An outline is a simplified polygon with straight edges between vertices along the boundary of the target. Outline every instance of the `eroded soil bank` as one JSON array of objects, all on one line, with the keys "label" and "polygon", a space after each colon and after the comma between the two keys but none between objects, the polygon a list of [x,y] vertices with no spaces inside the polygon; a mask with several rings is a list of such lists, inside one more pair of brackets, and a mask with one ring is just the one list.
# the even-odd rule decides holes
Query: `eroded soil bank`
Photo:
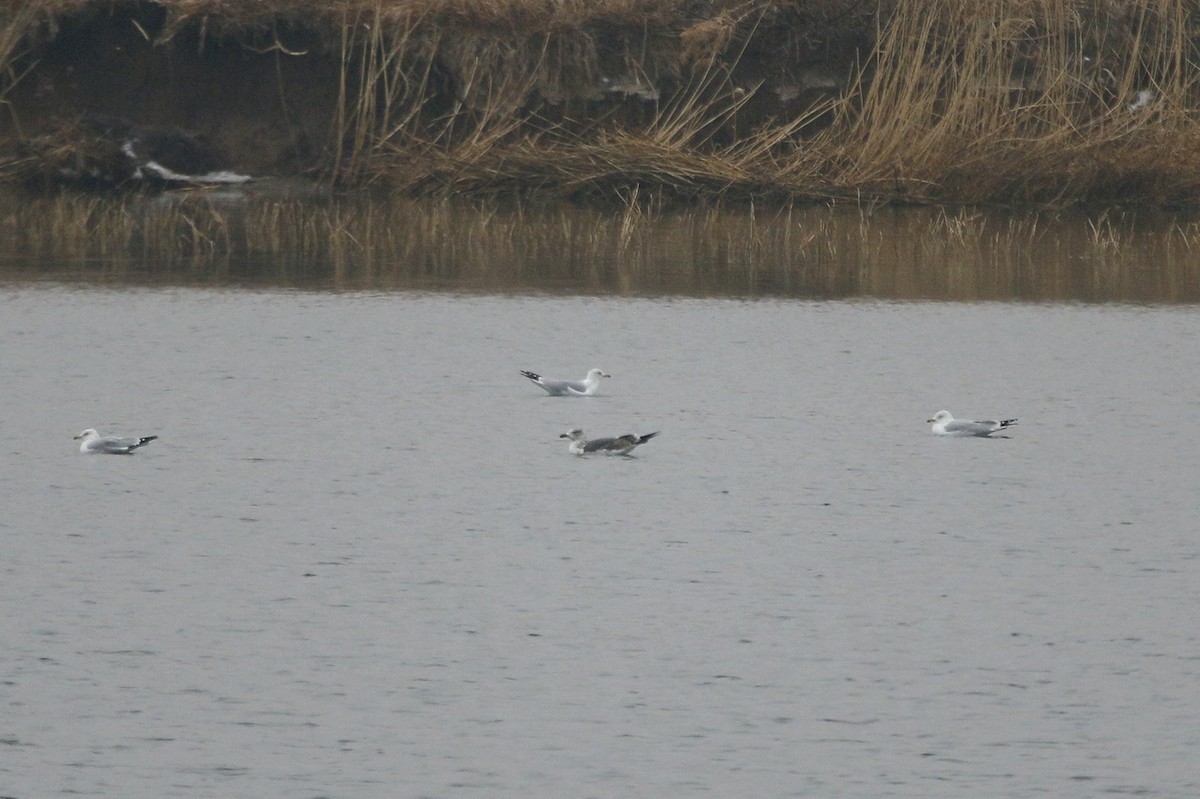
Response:
[{"label": "eroded soil bank", "polygon": [[895,6],[846,0],[656,2],[634,0],[473,2],[204,0],[144,2],[38,0],[0,5],[0,180],[40,187],[67,185],[93,188],[298,175],[339,186],[377,186],[414,195],[529,193],[587,201],[843,198],[928,202],[1061,204],[1077,202],[1191,204],[1200,185],[1200,98],[1194,1],[1125,2],[920,0]]}]

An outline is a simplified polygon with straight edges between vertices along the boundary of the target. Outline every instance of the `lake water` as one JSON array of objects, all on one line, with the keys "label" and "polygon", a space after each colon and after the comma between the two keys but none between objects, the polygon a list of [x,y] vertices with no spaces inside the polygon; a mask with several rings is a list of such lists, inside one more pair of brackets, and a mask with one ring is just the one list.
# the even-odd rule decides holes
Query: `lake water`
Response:
[{"label": "lake water", "polygon": [[[561,252],[572,274],[521,271],[518,245],[502,279],[461,272],[412,279],[358,264],[349,288],[334,274],[253,278],[254,265],[62,260],[9,251],[0,288],[4,421],[0,581],[0,796],[372,798],[379,797],[1193,797],[1200,794],[1200,637],[1193,615],[1200,602],[1196,421],[1200,416],[1198,292],[1185,251],[1165,274],[1144,252],[1033,255],[1059,265],[1012,277],[872,229],[896,260],[845,264],[828,244],[825,293],[784,277],[816,274],[804,259],[760,264],[768,285],[688,256],[669,287]],[[629,458],[572,457],[558,434],[576,425],[595,435],[663,431]],[[964,417],[1020,417],[1008,439],[940,439],[923,422],[942,407]],[[613,374],[595,398],[549,398],[518,374],[521,368],[576,379],[594,365]],[[82,429],[160,437],[132,457],[81,457],[71,437]],[[680,248],[664,233],[663,262],[681,263]],[[1076,225],[1052,241],[1089,240]]]}]

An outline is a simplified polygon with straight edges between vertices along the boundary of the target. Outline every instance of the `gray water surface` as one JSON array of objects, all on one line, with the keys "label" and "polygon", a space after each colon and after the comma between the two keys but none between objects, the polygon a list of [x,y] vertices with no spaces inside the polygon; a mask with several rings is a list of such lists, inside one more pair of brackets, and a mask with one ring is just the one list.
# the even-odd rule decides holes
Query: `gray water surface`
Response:
[{"label": "gray water surface", "polygon": [[[4,412],[0,582],[0,794],[7,796],[201,797],[995,797],[1194,796],[1200,793],[1200,637],[1193,617],[1200,598],[1197,475],[1200,316],[1193,307],[588,297],[79,287],[56,283],[8,285],[0,295]],[[631,458],[573,458],[557,435],[575,425],[595,435],[663,431]],[[942,407],[964,417],[1021,417],[1008,439],[937,439],[923,421]],[[522,368],[574,379],[595,365],[613,374],[594,399],[549,399],[517,373]],[[132,457],[79,456],[70,436],[90,425],[111,433],[161,436]]]}]

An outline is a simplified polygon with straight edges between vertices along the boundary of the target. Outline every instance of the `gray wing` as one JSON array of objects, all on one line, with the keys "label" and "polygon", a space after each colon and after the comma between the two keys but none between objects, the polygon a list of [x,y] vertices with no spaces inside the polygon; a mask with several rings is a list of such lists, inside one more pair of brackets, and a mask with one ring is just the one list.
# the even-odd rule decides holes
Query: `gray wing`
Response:
[{"label": "gray wing", "polygon": [[581,382],[553,380],[547,379],[536,373],[525,371],[520,373],[534,382],[552,395],[564,395],[570,393],[571,391],[582,392],[586,391],[586,386]]},{"label": "gray wing", "polygon": [[123,454],[127,452],[138,445],[138,439],[134,438],[118,437],[107,436],[97,439],[89,444],[89,449],[111,454]]},{"label": "gray wing", "polygon": [[637,444],[636,438],[630,436],[623,436],[618,438],[608,437],[595,439],[588,441],[583,444],[583,450],[585,453],[590,452],[597,452],[615,450],[623,450]]},{"label": "gray wing", "polygon": [[963,420],[955,420],[946,424],[945,428],[947,432],[968,435],[974,435],[978,436],[987,435],[998,430],[1001,426],[999,422],[991,420],[973,421]]},{"label": "gray wing", "polygon": [[564,394],[571,393],[577,393],[581,394],[586,393],[588,389],[587,385],[582,382],[574,381],[552,381],[551,383],[555,388],[556,393],[560,393]]},{"label": "gray wing", "polygon": [[137,438],[129,437],[110,437],[99,438],[91,444],[89,449],[99,451],[106,454],[127,454],[158,437],[154,436]]}]

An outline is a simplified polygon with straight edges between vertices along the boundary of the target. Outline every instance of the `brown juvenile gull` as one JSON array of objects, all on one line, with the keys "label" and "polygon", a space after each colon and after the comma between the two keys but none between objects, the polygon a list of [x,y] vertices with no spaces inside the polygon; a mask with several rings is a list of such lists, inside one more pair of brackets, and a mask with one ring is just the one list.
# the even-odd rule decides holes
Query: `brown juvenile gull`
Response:
[{"label": "brown juvenile gull", "polygon": [[629,434],[618,437],[610,437],[587,440],[582,429],[575,428],[563,434],[558,437],[570,439],[569,452],[575,455],[583,455],[591,453],[600,453],[614,455],[627,455],[636,447],[659,435],[658,431],[644,435]]}]

